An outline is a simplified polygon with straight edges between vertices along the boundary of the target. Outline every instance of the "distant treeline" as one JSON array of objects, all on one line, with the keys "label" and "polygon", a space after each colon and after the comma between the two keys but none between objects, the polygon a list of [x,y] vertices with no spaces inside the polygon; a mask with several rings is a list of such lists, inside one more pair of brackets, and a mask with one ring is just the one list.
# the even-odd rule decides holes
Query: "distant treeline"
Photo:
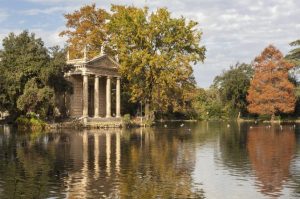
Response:
[{"label": "distant treeline", "polygon": [[194,110],[196,111],[195,115],[200,119],[235,119],[239,117],[246,119],[261,119],[266,120],[275,119],[275,116],[283,118],[296,118],[300,114],[299,109],[299,82],[297,78],[298,71],[300,64],[300,47],[299,49],[300,40],[290,43],[296,47],[284,57],[280,51],[271,45],[264,49],[262,53],[253,60],[252,64],[238,63],[231,67],[215,78],[213,83],[209,89],[198,89],[193,104]]}]

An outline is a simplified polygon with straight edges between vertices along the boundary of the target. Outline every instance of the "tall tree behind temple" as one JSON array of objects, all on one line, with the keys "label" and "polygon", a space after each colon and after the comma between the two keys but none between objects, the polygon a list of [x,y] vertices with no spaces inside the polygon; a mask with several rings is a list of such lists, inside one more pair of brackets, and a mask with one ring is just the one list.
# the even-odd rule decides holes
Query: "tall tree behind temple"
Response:
[{"label": "tall tree behind temple", "polygon": [[295,66],[284,59],[282,53],[277,49],[274,46],[270,45],[257,57],[255,58],[254,67],[255,72],[249,88],[247,99],[249,103],[248,110],[252,113],[273,115],[272,116],[274,119],[274,115],[278,113],[293,113],[295,106],[295,100],[296,102],[294,91],[295,87],[289,80],[289,70]]},{"label": "tall tree behind temple", "polygon": [[67,36],[68,40],[67,41],[69,45],[70,55],[71,58],[82,58],[83,54],[82,51],[86,46],[88,49],[88,57],[93,57],[100,53],[103,44],[107,39],[107,26],[106,22],[109,18],[109,14],[105,10],[96,8],[95,4],[91,4],[93,5],[88,5],[81,8],[73,13],[68,14],[64,15],[67,20],[66,26],[67,30],[61,32],[60,35],[63,36]]},{"label": "tall tree behind temple", "polygon": [[[165,9],[158,9],[157,11],[150,13],[147,8],[141,8],[113,5],[111,9],[111,16],[106,15],[105,11],[97,8],[93,5],[84,7],[80,10],[66,16],[68,29],[72,28],[72,32],[65,31],[60,34],[68,36],[68,41],[71,46],[76,45],[77,35],[81,38],[80,42],[87,44],[89,48],[108,42],[104,51],[113,56],[117,56],[121,65],[120,72],[123,78],[123,86],[130,95],[131,102],[143,102],[143,104],[150,104],[151,109],[155,111],[177,111],[181,109],[186,105],[187,93],[196,86],[191,65],[204,60],[205,56],[205,47],[200,45],[200,42],[202,33],[196,29],[197,23],[193,21],[188,21],[184,18],[172,18],[170,12]],[[101,17],[90,18],[85,16],[96,15],[98,13],[108,16],[109,20],[103,21]],[[98,39],[90,39],[91,34],[95,35],[108,34]],[[102,32],[98,31],[99,27],[103,27]]]},{"label": "tall tree behind temple", "polygon": [[118,54],[121,65],[120,71],[123,77],[128,80],[128,87],[132,94],[131,101],[143,101],[150,104],[151,110],[162,111],[171,110],[176,111],[184,105],[184,98],[183,92],[195,84],[191,63],[196,63],[204,60],[205,49],[200,43],[202,33],[196,29],[197,23],[193,21],[188,21],[184,18],[172,18],[170,12],[166,9],[159,9],[154,12],[149,13],[147,9],[142,9],[134,7],[118,6],[112,6],[112,16],[109,24],[109,28],[111,35],[111,44]]}]

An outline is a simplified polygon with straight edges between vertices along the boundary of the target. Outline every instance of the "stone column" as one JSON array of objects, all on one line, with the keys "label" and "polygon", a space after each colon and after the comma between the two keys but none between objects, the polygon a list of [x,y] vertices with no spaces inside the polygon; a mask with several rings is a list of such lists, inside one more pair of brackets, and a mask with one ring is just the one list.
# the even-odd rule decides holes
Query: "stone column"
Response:
[{"label": "stone column", "polygon": [[83,76],[83,117],[88,117],[88,75],[84,73]]},{"label": "stone column", "polygon": [[94,116],[95,118],[99,117],[99,76],[96,75],[95,77],[94,86]]},{"label": "stone column", "polygon": [[116,84],[116,116],[117,118],[121,117],[121,113],[120,108],[121,110],[120,103],[121,105],[120,92],[120,77],[117,77]]},{"label": "stone column", "polygon": [[106,87],[106,118],[112,117],[111,116],[111,77],[109,76],[107,76]]}]

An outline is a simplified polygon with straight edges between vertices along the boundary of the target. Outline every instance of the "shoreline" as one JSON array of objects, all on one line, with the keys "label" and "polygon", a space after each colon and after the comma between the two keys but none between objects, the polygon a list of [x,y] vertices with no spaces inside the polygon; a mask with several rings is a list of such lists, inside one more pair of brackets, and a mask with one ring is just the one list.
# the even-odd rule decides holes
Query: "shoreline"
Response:
[{"label": "shoreline", "polygon": [[154,127],[158,124],[169,122],[171,123],[174,122],[192,123],[201,122],[229,122],[248,123],[246,122],[260,123],[262,124],[266,123],[270,124],[293,123],[300,123],[300,119],[278,120],[273,121],[265,120],[264,121],[255,119],[245,119],[241,118],[234,120],[182,120],[178,119],[162,120],[156,120],[150,123],[144,120],[141,124],[140,120],[135,118],[125,122],[123,118],[118,118],[117,120],[111,119],[106,119],[93,121],[87,121],[83,119],[75,119],[71,120],[69,118],[63,121],[52,123],[48,122],[44,122],[44,126],[34,126],[36,125],[26,126],[18,125],[17,122],[11,122],[0,121],[0,125],[12,125],[24,130],[34,130],[38,129],[43,130],[66,129],[114,129],[131,128],[150,127]]}]

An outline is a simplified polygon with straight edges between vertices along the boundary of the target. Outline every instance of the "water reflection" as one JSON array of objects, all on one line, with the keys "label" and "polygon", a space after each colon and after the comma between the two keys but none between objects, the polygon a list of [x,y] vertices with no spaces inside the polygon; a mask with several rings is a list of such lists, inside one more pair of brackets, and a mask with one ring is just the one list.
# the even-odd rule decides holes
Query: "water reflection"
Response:
[{"label": "water reflection", "polygon": [[249,159],[246,146],[247,142],[247,132],[250,126],[246,123],[232,123],[230,127],[231,128],[223,128],[223,131],[221,131],[219,139],[220,147],[220,152],[222,157],[222,161],[221,164],[222,164],[235,175],[241,175],[245,177],[249,177],[250,170],[249,165]]},{"label": "water reflection", "polygon": [[283,186],[284,182],[289,178],[290,172],[290,165],[295,153],[296,144],[295,129],[291,126],[286,126],[281,129],[280,126],[274,126],[272,127],[257,127],[250,129],[247,135],[248,142],[247,147],[251,164],[257,178],[257,185],[262,193],[266,195],[275,196],[280,196]]},{"label": "water reflection", "polygon": [[66,198],[183,198],[201,198],[203,193],[199,188],[194,186],[191,175],[195,162],[195,151],[187,142],[192,139],[191,134],[187,135],[180,132],[174,132],[174,129],[137,129],[129,132],[118,130],[106,131],[102,130],[66,131],[49,133],[19,134],[15,129],[9,132],[2,128],[0,132],[0,198],[13,198],[17,196],[24,198],[47,198],[51,197]]},{"label": "water reflection", "polygon": [[202,122],[193,124],[185,124],[183,128],[178,124],[168,124],[168,128],[160,127],[151,129],[115,130],[87,130],[81,131],[69,130],[47,133],[40,132],[32,133],[20,133],[8,126],[0,126],[0,198],[127,198],[260,198],[269,197],[300,198],[300,178],[299,169],[300,155],[298,129],[291,126],[285,126],[281,129],[278,125],[271,128],[263,126],[250,127],[247,123],[231,123],[229,128],[227,123],[213,122]]}]

